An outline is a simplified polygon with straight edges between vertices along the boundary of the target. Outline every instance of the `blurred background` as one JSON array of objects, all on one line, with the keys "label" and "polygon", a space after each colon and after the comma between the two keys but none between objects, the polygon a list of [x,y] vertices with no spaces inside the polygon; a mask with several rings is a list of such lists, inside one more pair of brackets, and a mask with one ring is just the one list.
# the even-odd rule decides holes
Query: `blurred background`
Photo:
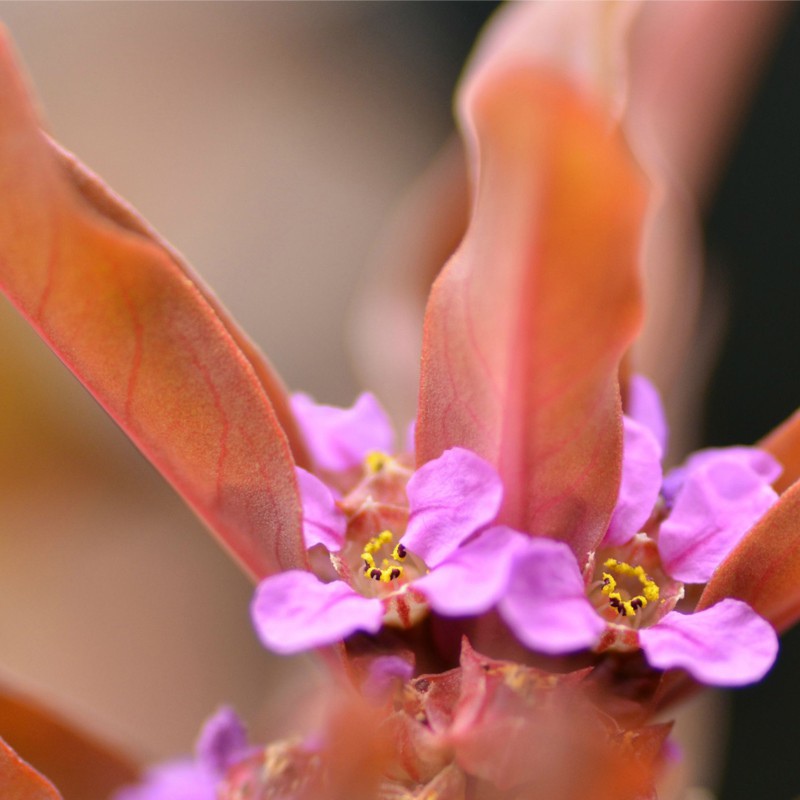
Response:
[{"label": "blurred background", "polygon": [[[358,389],[345,346],[345,319],[390,213],[452,133],[451,95],[463,61],[494,3],[0,3],[0,16],[16,41],[53,134],[133,205],[184,254],[271,359],[292,389],[305,389],[328,403],[350,404]],[[264,736],[283,735],[288,706],[305,691],[306,660],[272,658],[259,647],[248,623],[251,587],[178,499],[4,301],[0,303],[0,587],[0,636],[3,667],[132,750],[154,759],[188,750],[202,719],[221,701],[232,702]],[[710,298],[705,307],[721,343],[705,401],[699,444],[752,443],[800,405],[799,298],[800,112],[796,91],[800,67],[800,12],[788,3],[783,21],[710,195],[704,220]],[[800,714],[800,695],[792,682],[800,664],[800,634],[787,636],[777,667],[762,685],[732,694],[731,729],[722,799],[800,796],[800,769],[793,736],[781,735]]]}]

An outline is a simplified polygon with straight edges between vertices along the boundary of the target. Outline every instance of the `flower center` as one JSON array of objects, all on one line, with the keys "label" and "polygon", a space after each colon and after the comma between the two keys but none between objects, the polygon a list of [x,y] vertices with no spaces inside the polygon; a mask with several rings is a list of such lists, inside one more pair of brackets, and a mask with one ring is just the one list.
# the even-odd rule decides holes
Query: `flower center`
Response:
[{"label": "flower center", "polygon": [[[602,592],[608,599],[609,605],[616,610],[620,616],[635,616],[636,612],[644,608],[648,603],[658,601],[660,594],[660,590],[658,586],[645,572],[642,566],[633,566],[627,563],[609,557],[604,563],[604,567],[610,571],[602,573]],[[615,575],[621,578],[631,578],[637,581],[641,588],[641,592],[630,597],[626,601],[623,597]]]},{"label": "flower center", "polygon": [[382,558],[380,568],[376,562],[376,555],[380,556],[381,551],[385,552],[394,540],[394,535],[390,530],[385,530],[378,535],[369,540],[365,545],[360,557],[364,563],[364,572],[369,578],[384,583],[388,583],[401,577],[404,572],[404,568],[399,562],[405,560],[407,552],[404,546],[399,542],[393,549],[390,556]]},{"label": "flower center", "polygon": [[370,451],[366,456],[364,460],[364,466],[368,475],[374,475],[384,470],[397,464],[396,460],[391,456],[381,451]]}]

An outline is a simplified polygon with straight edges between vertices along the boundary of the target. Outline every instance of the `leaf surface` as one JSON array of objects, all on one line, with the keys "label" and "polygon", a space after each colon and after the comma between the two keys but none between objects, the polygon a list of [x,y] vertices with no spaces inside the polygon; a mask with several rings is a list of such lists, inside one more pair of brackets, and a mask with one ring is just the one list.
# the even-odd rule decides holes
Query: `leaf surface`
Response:
[{"label": "leaf surface", "polygon": [[620,135],[612,129],[606,115],[568,82],[545,69],[509,67],[478,82],[466,96],[462,116],[469,136],[474,189],[473,215],[465,238],[434,286],[426,313],[417,437],[418,461],[423,464],[454,445],[472,449],[497,466],[505,483],[504,521],[515,528],[568,541],[581,560],[603,535],[616,500],[620,476],[622,437],[618,374],[621,358],[637,331],[642,317],[637,261],[645,199],[641,177]]},{"label": "leaf surface", "polygon": [[[0,692],[0,734],[8,744],[0,762],[13,765],[39,793],[30,794],[30,798],[61,798],[56,792],[29,767],[21,767],[16,764],[22,758],[46,774],[59,788],[65,800],[105,800],[119,787],[137,780],[138,770],[129,760],[92,736],[78,729],[42,705],[4,687]],[[6,800],[7,794],[3,790],[0,795]],[[12,745],[16,754],[10,751],[8,745]],[[9,774],[13,773],[12,766],[8,766]]]},{"label": "leaf surface", "polygon": [[197,277],[111,192],[42,134],[6,37],[0,32],[0,286],[50,346],[253,576],[305,565],[292,454],[275,410],[293,437],[299,458],[303,456],[279,380]]},{"label": "leaf surface", "polygon": [[4,800],[63,800],[61,796],[51,783],[18,756],[4,741],[0,738],[0,794]]}]

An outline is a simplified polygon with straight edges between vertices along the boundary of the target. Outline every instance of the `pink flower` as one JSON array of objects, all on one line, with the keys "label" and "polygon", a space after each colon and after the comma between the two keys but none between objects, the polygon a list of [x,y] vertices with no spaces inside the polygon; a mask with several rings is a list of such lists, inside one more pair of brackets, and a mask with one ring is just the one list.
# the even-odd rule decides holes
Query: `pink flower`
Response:
[{"label": "pink flower", "polygon": [[[741,600],[725,599],[701,611],[686,614],[674,609],[684,597],[683,584],[705,584],[745,535],[779,498],[770,485],[782,471],[771,455],[753,448],[729,448],[697,452],[681,467],[667,475],[662,486],[660,462],[662,445],[648,426],[626,416],[623,474],[619,500],[603,542],[583,571],[568,546],[544,539],[532,539],[516,562],[506,594],[499,607],[502,616],[522,642],[537,650],[555,655],[586,647],[629,650],[640,647],[651,665],[660,669],[684,668],[700,682],[734,687],[761,679],[774,662],[779,646],[772,626]],[[652,388],[639,377],[633,392],[647,394],[649,413],[641,418],[659,432],[665,431]]]},{"label": "pink flower", "polygon": [[375,633],[385,624],[411,626],[429,609],[441,615],[457,617],[480,614],[495,606],[514,634],[529,648],[552,655],[583,649],[642,649],[651,665],[659,669],[684,668],[701,682],[735,686],[760,679],[774,662],[778,642],[773,628],[746,604],[729,598],[701,612],[687,614],[675,609],[684,596],[683,583],[705,583],[750,528],[778,499],[771,485],[781,468],[769,455],[750,447],[700,451],[662,480],[660,461],[667,431],[656,391],[639,375],[632,381],[631,404],[641,421],[625,416],[623,475],[618,500],[602,543],[583,565],[566,543],[493,525],[503,500],[502,483],[493,467],[468,450],[454,447],[414,472],[396,460],[373,451],[373,445],[392,441],[390,426],[373,397],[364,395],[351,410],[316,406],[307,398],[293,402],[318,464],[327,453],[351,451],[334,465],[344,473],[359,468],[364,475],[341,500],[318,478],[298,468],[304,511],[304,538],[309,550],[319,545],[329,552],[335,571],[318,569],[328,582],[307,571],[291,571],[263,580],[256,593],[252,610],[255,627],[265,645],[283,654],[332,643],[357,631]]},{"label": "pink flower", "polygon": [[[504,526],[492,526],[501,506],[503,493],[500,477],[489,463],[464,448],[453,448],[415,471],[374,448],[392,440],[390,425],[371,396],[364,394],[350,410],[314,405],[305,397],[292,401],[318,464],[331,453],[347,454],[325,462],[345,472],[360,466],[363,476],[344,498],[338,500],[330,488],[309,472],[298,468],[297,472],[303,505],[303,531],[307,548],[322,545],[330,554],[336,578],[326,583],[309,571],[292,570],[263,580],[257,589],[252,608],[254,624],[264,645],[278,652],[289,653],[335,642],[357,631],[376,633],[385,622],[408,628],[430,609],[445,616],[477,615],[494,606],[505,589],[515,554],[525,543],[527,537]],[[330,576],[330,565],[323,564],[319,572]]]}]

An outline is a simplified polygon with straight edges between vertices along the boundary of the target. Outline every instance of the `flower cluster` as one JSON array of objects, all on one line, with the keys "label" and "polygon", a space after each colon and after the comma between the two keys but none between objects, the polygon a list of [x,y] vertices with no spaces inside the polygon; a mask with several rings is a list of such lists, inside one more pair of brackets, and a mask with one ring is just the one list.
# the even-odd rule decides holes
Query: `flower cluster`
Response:
[{"label": "flower cluster", "polygon": [[492,465],[467,449],[453,448],[413,472],[409,454],[387,455],[383,450],[392,439],[391,425],[372,395],[363,395],[350,410],[315,405],[306,396],[295,397],[294,410],[332,486],[298,467],[306,541],[318,574],[293,570],[265,579],[257,590],[252,610],[255,627],[266,646],[284,654],[333,643],[357,631],[375,633],[384,625],[411,627],[429,610],[446,617],[479,615],[495,607],[516,638],[532,650],[553,655],[584,649],[626,651],[641,648],[650,664],[659,669],[684,668],[702,683],[739,686],[762,678],[778,654],[774,629],[744,602],[729,598],[695,613],[683,587],[704,584],[746,533],[778,499],[771,487],[781,468],[767,452],[741,447],[701,451],[662,478],[660,463],[667,431],[656,390],[640,375],[630,385],[632,407],[639,418],[625,416],[623,472],[618,500],[602,545],[581,564],[566,543],[496,523],[503,501],[503,483]]},{"label": "flower cluster", "polygon": [[[349,410],[319,405],[305,395],[288,396],[276,373],[186,264],[140,219],[40,131],[33,105],[0,31],[0,287],[259,584],[250,611],[260,641],[279,654],[326,648],[338,705],[310,734],[264,747],[248,747],[239,719],[225,708],[205,726],[194,757],[156,768],[117,800],[302,800],[355,797],[383,800],[516,800],[535,796],[555,800],[653,800],[658,770],[668,761],[668,725],[652,721],[677,695],[700,684],[738,686],[761,679],[777,657],[777,632],[800,618],[800,416],[790,420],[759,448],[738,447],[700,451],[664,475],[667,428],[654,387],[624,368],[642,321],[641,258],[670,227],[662,209],[648,208],[647,151],[637,119],[654,108],[646,90],[634,82],[625,106],[628,9],[602,4],[513,4],[481,42],[456,99],[471,180],[469,220],[459,247],[439,270],[426,306],[416,427],[398,448],[388,419],[373,395],[365,394]],[[28,798],[59,800],[58,792],[0,740],[1,773]],[[97,748],[101,766],[111,764],[114,789],[130,779],[134,771]]]}]

